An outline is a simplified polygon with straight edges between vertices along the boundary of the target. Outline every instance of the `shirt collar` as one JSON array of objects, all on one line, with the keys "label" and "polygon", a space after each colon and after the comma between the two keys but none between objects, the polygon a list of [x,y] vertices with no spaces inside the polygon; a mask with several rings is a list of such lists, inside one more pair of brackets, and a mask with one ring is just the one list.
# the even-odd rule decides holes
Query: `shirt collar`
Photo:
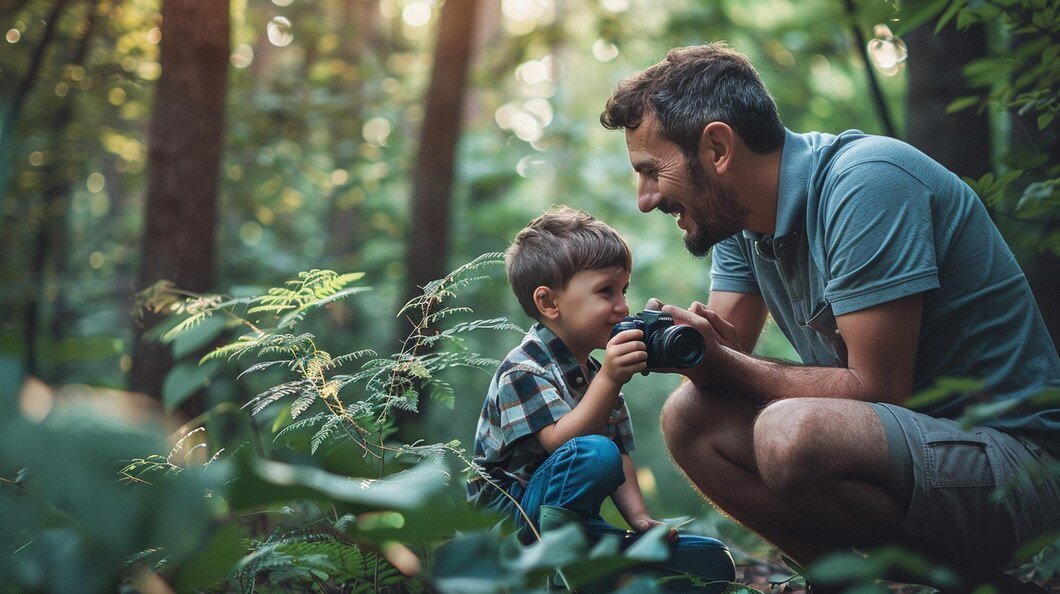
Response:
[{"label": "shirt collar", "polygon": [[781,159],[777,200],[777,214],[775,230],[771,235],[745,230],[742,236],[757,242],[764,241],[775,244],[779,248],[790,241],[789,236],[797,235],[804,226],[808,192],[809,178],[813,162],[813,146],[809,137],[785,129],[785,139]]},{"label": "shirt collar", "polygon": [[539,322],[534,325],[532,329],[537,338],[551,355],[552,361],[558,368],[569,389],[583,392],[599,368],[599,363],[591,357],[588,360],[588,376],[584,371],[568,347],[554,332]]}]

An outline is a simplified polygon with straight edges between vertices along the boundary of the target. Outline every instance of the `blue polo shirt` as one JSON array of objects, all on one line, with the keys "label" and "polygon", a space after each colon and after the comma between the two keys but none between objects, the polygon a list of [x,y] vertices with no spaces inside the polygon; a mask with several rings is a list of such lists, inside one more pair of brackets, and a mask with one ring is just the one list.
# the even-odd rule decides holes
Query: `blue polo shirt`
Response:
[{"label": "blue polo shirt", "polygon": [[[786,133],[781,162],[776,229],[771,235],[744,231],[717,244],[712,251],[712,290],[761,294],[771,314],[806,365],[846,366],[846,348],[835,321],[838,316],[918,293],[924,293],[923,315],[914,376],[914,392],[931,386],[940,377],[969,377],[984,380],[988,394],[956,396],[920,410],[935,417],[955,417],[974,399],[997,401],[1030,396],[1049,386],[1060,386],[1060,361],[1020,267],[975,192],[957,176],[904,142],[851,130],[838,135]],[[1032,439],[1053,453],[1060,454],[1060,409],[1032,410],[1026,403],[1001,418],[982,423]]]}]

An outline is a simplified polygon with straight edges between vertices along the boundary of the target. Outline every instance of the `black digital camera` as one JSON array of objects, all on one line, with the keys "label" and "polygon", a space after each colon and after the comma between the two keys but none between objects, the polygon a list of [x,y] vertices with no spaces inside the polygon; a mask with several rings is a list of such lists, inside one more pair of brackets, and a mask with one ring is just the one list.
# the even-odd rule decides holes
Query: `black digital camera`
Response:
[{"label": "black digital camera", "polygon": [[676,325],[672,316],[656,310],[644,310],[637,314],[626,317],[612,328],[611,337],[624,330],[642,329],[648,354],[647,369],[672,368],[689,368],[699,363],[705,353],[705,343],[699,332],[689,325]]}]

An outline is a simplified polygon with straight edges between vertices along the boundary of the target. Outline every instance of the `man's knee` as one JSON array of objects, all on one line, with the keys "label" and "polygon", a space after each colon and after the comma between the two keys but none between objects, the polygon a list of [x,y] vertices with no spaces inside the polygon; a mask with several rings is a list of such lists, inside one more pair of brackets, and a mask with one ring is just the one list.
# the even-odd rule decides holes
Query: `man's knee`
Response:
[{"label": "man's knee", "polygon": [[689,443],[701,437],[707,428],[701,421],[705,406],[704,402],[706,397],[691,382],[684,382],[670,396],[664,404],[661,414],[661,426],[666,444],[671,453],[675,455],[688,450]]},{"label": "man's knee", "polygon": [[816,480],[828,453],[823,451],[821,434],[827,423],[826,413],[808,401],[800,399],[786,399],[772,402],[760,412],[753,425],[753,438],[755,462],[762,480],[770,490],[781,496],[798,493]]}]

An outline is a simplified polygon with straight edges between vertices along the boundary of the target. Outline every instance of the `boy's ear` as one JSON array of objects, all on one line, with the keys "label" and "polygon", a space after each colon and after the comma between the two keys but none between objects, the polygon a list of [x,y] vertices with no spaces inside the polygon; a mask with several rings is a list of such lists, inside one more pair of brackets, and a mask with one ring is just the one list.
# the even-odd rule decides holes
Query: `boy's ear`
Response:
[{"label": "boy's ear", "polygon": [[559,316],[559,309],[552,289],[546,286],[538,286],[533,293],[533,300],[543,319],[550,320],[556,320]]}]

